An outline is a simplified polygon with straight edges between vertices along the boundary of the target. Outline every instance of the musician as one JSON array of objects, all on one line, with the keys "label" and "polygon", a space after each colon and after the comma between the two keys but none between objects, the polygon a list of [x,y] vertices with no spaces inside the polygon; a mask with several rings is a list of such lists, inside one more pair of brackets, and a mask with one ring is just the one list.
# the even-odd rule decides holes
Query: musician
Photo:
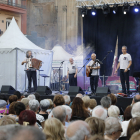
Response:
[{"label": "musician", "polygon": [[[130,93],[129,88],[130,90],[129,79],[129,75],[130,67],[132,64],[132,60],[131,55],[127,53],[127,47],[126,46],[122,46],[122,53],[119,58],[119,62],[117,66],[117,68],[115,72],[116,74],[117,72],[117,71],[119,68],[120,66],[120,76],[122,88],[122,93],[129,94]],[[126,81],[127,89],[127,93],[126,91],[125,81]]]},{"label": "musician", "polygon": [[96,63],[96,54],[94,53],[92,53],[91,58],[92,60],[87,64],[86,68],[88,71],[89,73],[91,69],[92,71],[90,78],[90,84],[93,95],[94,93],[95,95],[98,84],[100,69],[100,65],[97,61]]},{"label": "musician", "polygon": [[26,59],[22,62],[22,66],[25,62],[26,64],[26,70],[28,71],[26,71],[28,79],[28,93],[31,93],[31,83],[33,79],[34,93],[37,89],[37,80],[36,73],[36,69],[32,67],[31,60],[31,59],[33,56],[32,57],[32,53],[30,50],[26,52]]},{"label": "musician", "polygon": [[53,69],[52,73],[51,74],[51,86],[53,90],[59,90],[59,75],[57,71],[58,70]]},{"label": "musician", "polygon": [[70,58],[69,61],[70,62],[68,66],[67,77],[68,78],[69,76],[69,85],[72,86],[77,86],[77,74],[78,70],[77,66],[74,62],[73,58]]}]

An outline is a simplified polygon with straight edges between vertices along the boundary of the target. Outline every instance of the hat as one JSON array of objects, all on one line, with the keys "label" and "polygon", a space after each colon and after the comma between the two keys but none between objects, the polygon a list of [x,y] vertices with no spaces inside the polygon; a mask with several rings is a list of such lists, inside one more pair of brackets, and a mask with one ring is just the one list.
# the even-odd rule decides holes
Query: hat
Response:
[{"label": "hat", "polygon": [[7,106],[7,102],[4,100],[0,100],[0,108],[5,107],[6,104]]}]

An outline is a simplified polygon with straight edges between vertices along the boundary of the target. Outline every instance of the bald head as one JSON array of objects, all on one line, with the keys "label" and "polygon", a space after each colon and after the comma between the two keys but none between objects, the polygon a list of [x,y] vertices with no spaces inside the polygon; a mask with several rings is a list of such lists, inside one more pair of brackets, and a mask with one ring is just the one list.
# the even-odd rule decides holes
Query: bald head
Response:
[{"label": "bald head", "polygon": [[93,53],[91,55],[92,60],[94,61],[96,59],[96,55],[97,54]]},{"label": "bald head", "polygon": [[72,65],[73,63],[73,58],[70,58],[69,61]]},{"label": "bald head", "polygon": [[136,95],[133,100],[133,104],[137,102],[140,102],[140,95]]},{"label": "bald head", "polygon": [[83,98],[83,95],[80,93],[79,92],[76,96],[76,97]]},{"label": "bald head", "polygon": [[82,121],[76,121],[72,123],[68,126],[66,133],[66,140],[86,140],[90,135],[90,128],[88,124],[86,122]]}]

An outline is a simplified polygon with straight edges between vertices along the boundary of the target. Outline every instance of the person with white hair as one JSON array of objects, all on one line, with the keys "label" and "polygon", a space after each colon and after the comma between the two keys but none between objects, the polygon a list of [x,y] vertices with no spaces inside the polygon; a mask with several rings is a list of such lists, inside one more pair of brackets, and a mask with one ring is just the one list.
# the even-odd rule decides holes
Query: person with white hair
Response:
[{"label": "person with white hair", "polygon": [[47,110],[49,108],[50,104],[49,100],[43,99],[45,100],[41,100],[40,103],[40,110],[39,114],[43,116],[45,120],[48,119],[48,115]]},{"label": "person with white hair", "polygon": [[[29,106],[30,110],[34,111],[36,113],[37,125],[38,125],[41,130],[43,126],[44,129],[44,124],[45,120],[44,117],[38,114],[37,114],[39,110],[39,104],[38,100],[34,99],[29,101]],[[41,126],[42,126],[42,127],[41,128]]]},{"label": "person with white hair", "polygon": [[98,86],[99,76],[100,70],[100,66],[99,62],[96,61],[96,55],[97,54],[93,53],[91,55],[92,60],[86,65],[86,73],[90,73],[91,71],[90,82],[91,90],[94,95],[96,92],[96,90]]},{"label": "person with white hair", "polygon": [[114,105],[111,105],[108,109],[108,116],[110,117],[114,117],[118,119],[119,119],[119,117],[120,111],[118,107]]},{"label": "person with white hair", "polygon": [[36,99],[36,98],[34,94],[30,94],[27,98],[30,100]]},{"label": "person with white hair", "polygon": [[71,101],[70,96],[68,95],[64,95],[66,96],[63,96],[65,101],[65,105],[68,105],[68,107]]},{"label": "person with white hair", "polygon": [[81,93],[80,93],[79,93],[75,96],[81,98],[82,100],[83,96]]},{"label": "person with white hair", "polygon": [[104,135],[105,139],[112,140],[116,140],[120,137],[122,130],[121,124],[120,123],[118,119],[113,117],[108,117],[105,121],[105,137]]},{"label": "person with white hair", "polygon": [[138,102],[134,104],[131,111],[132,118],[139,117],[140,117],[140,102]]},{"label": "person with white hair", "polygon": [[88,140],[89,137],[90,139],[90,127],[89,126],[86,122],[82,121],[75,121],[71,123],[68,127],[66,133],[66,140]]},{"label": "person with white hair", "polygon": [[107,118],[107,110],[106,110],[101,106],[97,106],[93,109],[92,113],[92,117],[94,117],[104,120]]},{"label": "person with white hair", "polygon": [[68,66],[67,75],[67,79],[69,76],[69,85],[72,86],[77,86],[77,78],[78,68],[76,64],[74,62],[73,58],[70,58],[69,61],[70,62]]},{"label": "person with white hair", "polygon": [[106,96],[102,98],[100,102],[101,103],[101,107],[102,105],[107,111],[108,109],[111,105],[112,104],[111,99],[110,97]]}]

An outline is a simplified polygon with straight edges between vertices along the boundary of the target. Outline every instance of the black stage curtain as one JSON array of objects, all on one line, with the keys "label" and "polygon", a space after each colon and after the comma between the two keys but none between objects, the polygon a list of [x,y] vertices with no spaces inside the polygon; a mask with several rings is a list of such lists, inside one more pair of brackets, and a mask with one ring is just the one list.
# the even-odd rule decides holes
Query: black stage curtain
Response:
[{"label": "black stage curtain", "polygon": [[110,14],[106,16],[103,13],[101,9],[98,9],[97,12],[96,16],[92,16],[90,11],[89,9],[87,14],[83,19],[83,42],[85,46],[86,47],[89,43],[94,48],[98,59],[103,60],[104,56],[106,55],[108,51],[112,50],[113,52],[114,53],[110,53],[101,68],[101,75],[103,75],[105,68],[105,75],[106,75],[110,76],[112,72],[112,66],[114,55],[116,45],[117,35],[118,37],[118,53],[120,56],[122,46],[125,45],[128,47],[128,53],[130,53],[131,54],[133,63],[131,67],[130,75],[133,75],[134,70],[135,71],[140,71],[140,13],[135,13],[133,7],[131,7],[129,12],[125,16],[122,11],[122,7],[119,7],[118,10],[117,14],[113,14],[112,9],[110,10]]}]

